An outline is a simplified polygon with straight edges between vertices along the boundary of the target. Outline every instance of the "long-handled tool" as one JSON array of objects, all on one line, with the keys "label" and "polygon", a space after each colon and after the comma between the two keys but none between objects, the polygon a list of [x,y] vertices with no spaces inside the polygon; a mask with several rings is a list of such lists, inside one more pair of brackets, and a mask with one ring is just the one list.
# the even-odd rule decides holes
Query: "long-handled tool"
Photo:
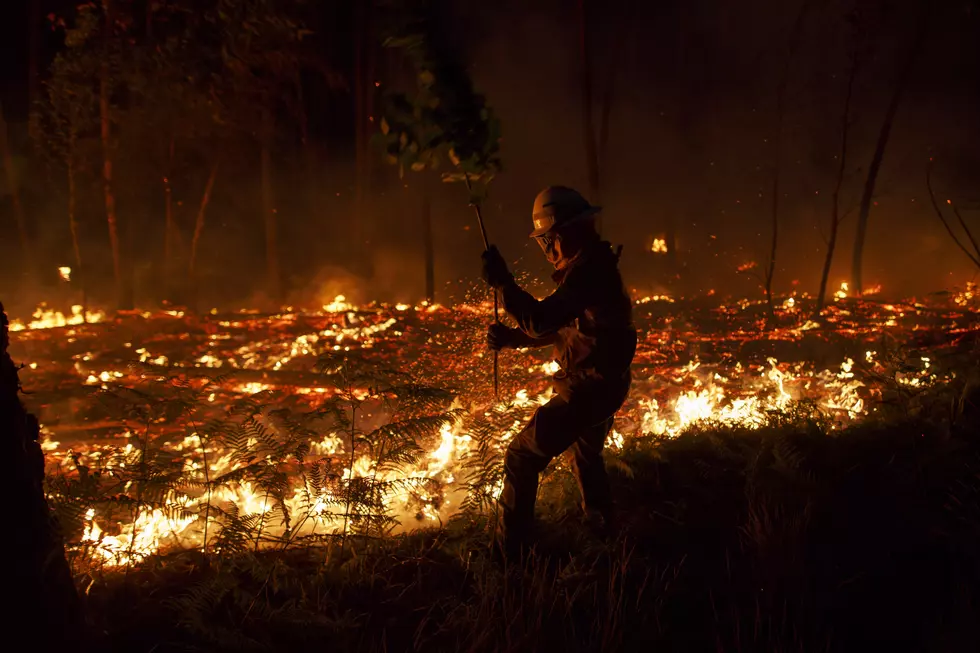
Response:
[{"label": "long-handled tool", "polygon": [[[489,250],[490,245],[484,223],[479,203],[474,201],[470,203],[474,208],[478,221],[485,249]],[[499,400],[499,374],[498,351],[493,351],[493,378],[494,396],[496,400]],[[494,309],[494,319],[496,323],[500,322],[499,316],[498,297],[496,289],[493,289]],[[464,173],[464,178],[468,192],[469,192],[472,199],[472,187],[468,173]]]}]

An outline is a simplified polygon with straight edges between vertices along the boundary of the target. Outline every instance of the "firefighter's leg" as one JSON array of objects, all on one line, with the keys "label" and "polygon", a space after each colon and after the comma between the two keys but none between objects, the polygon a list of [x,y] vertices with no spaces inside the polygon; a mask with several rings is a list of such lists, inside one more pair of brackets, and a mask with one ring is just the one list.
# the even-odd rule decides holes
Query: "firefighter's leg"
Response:
[{"label": "firefighter's leg", "polygon": [[533,523],[534,510],[539,475],[553,458],[561,453],[575,441],[578,433],[568,422],[568,404],[563,400],[557,397],[538,409],[530,421],[508,446],[504,461],[504,485],[500,499],[500,519],[498,527],[498,537],[507,552],[515,552],[528,541]]},{"label": "firefighter's leg", "polygon": [[607,522],[612,521],[612,502],[609,481],[602,457],[602,450],[607,436],[614,420],[610,418],[592,426],[582,433],[571,448],[573,470],[582,494],[582,506],[586,514],[596,512]]}]

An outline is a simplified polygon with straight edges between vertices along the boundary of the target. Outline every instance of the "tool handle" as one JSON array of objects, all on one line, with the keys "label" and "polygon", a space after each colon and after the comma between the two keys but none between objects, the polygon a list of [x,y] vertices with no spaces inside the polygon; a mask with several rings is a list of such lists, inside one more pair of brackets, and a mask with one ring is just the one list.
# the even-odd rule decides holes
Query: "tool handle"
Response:
[{"label": "tool handle", "polygon": [[[474,208],[478,221],[485,250],[489,250],[490,246],[482,214],[481,209],[478,203],[472,201],[472,186],[468,174],[464,172],[464,178],[467,189],[471,197],[471,204]],[[499,400],[499,352],[493,351],[493,382],[495,399]],[[494,319],[496,323],[500,323],[499,314],[499,303],[496,289],[493,289],[494,307]]]}]

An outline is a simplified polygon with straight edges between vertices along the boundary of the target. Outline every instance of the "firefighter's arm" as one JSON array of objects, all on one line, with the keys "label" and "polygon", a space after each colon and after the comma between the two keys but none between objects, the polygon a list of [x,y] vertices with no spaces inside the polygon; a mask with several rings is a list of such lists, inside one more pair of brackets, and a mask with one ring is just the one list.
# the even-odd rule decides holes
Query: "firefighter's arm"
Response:
[{"label": "firefighter's arm", "polygon": [[512,349],[533,348],[545,346],[554,342],[554,337],[549,337],[538,339],[532,338],[519,329],[508,327],[498,322],[494,322],[488,326],[487,335],[487,344],[491,350],[496,351],[507,348]]},{"label": "firefighter's arm", "polygon": [[574,275],[570,275],[551,295],[539,301],[519,286],[512,280],[499,289],[503,307],[516,321],[521,331],[532,339],[537,340],[545,338],[553,339],[557,331],[571,322],[585,309],[586,296],[582,289],[578,288]]},{"label": "firefighter's arm", "polygon": [[524,348],[538,348],[554,344],[555,340],[555,334],[539,338],[531,337],[520,329],[514,329],[511,338],[512,347],[517,349]]}]

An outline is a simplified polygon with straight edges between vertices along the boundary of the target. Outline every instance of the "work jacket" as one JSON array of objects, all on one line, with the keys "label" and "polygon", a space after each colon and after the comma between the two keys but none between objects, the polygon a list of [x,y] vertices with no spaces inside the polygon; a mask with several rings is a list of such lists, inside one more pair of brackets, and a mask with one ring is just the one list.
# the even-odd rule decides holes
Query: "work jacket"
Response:
[{"label": "work jacket", "polygon": [[637,334],[632,319],[632,303],[624,286],[618,267],[618,256],[607,241],[594,241],[553,275],[558,288],[546,298],[538,300],[521,288],[513,280],[500,289],[500,297],[504,308],[516,321],[520,330],[528,339],[515,343],[519,346],[533,346],[553,343],[559,370],[554,377],[555,390],[568,400],[586,395],[605,397],[617,409],[625,397],[630,385],[630,367],[636,348]]}]

